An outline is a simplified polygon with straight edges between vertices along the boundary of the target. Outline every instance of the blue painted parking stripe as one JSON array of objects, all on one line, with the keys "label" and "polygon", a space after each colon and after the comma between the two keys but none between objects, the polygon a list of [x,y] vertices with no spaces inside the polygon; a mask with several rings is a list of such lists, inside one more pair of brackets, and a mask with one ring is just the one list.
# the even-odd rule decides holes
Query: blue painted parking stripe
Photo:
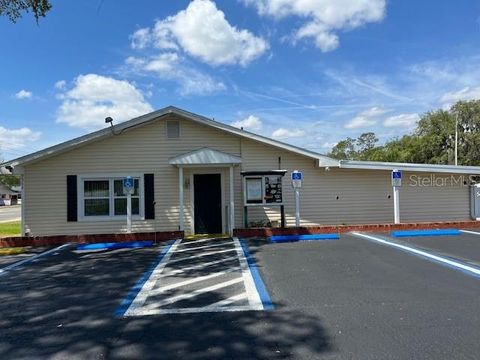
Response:
[{"label": "blue painted parking stripe", "polygon": [[262,302],[264,310],[271,310],[275,308],[273,304],[266,288],[261,277],[256,264],[254,260],[249,251],[248,247],[243,239],[239,239],[239,241],[246,259],[252,276],[254,280],[255,286]]},{"label": "blue painted parking stripe", "polygon": [[61,250],[72,245],[73,244],[64,244],[60,246],[59,246],[36,255],[18,262],[12,264],[0,269],[0,276],[4,275],[9,271],[21,266],[23,266],[31,263],[37,260],[42,257],[53,253]]},{"label": "blue painted parking stripe", "polygon": [[102,250],[111,249],[132,248],[136,248],[149,247],[153,246],[153,241],[135,241],[131,242],[116,242],[102,243],[84,244],[80,244],[77,246],[77,250]]},{"label": "blue painted parking stripe", "polygon": [[360,233],[356,232],[351,232],[352,235],[370,240],[389,246],[397,248],[402,250],[428,259],[432,261],[449,267],[463,272],[466,274],[477,277],[480,277],[480,268],[469,265],[456,259],[454,260],[412,247],[388,241],[379,237]]},{"label": "blue painted parking stripe", "polygon": [[416,230],[396,231],[392,231],[391,234],[394,237],[406,237],[427,236],[437,236],[456,235],[460,235],[461,231],[457,229],[434,229],[432,230]]},{"label": "blue painted parking stripe", "polygon": [[269,238],[271,242],[277,243],[286,242],[304,241],[319,240],[339,240],[340,238],[339,234],[333,233],[329,234],[316,234],[294,235],[276,235],[272,236]]},{"label": "blue painted parking stripe", "polygon": [[168,252],[175,241],[174,240],[167,242],[167,245],[163,248],[161,252],[157,258],[143,274],[138,281],[130,291],[127,296],[122,302],[119,307],[115,311],[115,315],[118,317],[122,317],[128,309],[146,282],[150,277],[155,269],[165,256]]}]

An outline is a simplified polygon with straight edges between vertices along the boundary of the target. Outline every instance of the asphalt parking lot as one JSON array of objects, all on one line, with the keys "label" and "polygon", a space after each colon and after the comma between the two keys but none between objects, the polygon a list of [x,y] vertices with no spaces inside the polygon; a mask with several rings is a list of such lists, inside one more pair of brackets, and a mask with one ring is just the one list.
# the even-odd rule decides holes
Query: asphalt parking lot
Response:
[{"label": "asphalt parking lot", "polygon": [[[340,240],[272,244],[262,239],[251,239],[246,242],[273,305],[273,309],[239,309],[235,311],[189,311],[224,301],[221,307],[250,305],[245,280],[224,284],[242,276],[239,253],[231,241],[181,244],[164,260],[173,245],[163,244],[159,247],[79,253],[69,247],[0,276],[0,359],[79,358],[131,359],[178,358],[201,359],[229,358],[374,359],[475,359],[480,351],[478,336],[480,329],[479,277],[405,251],[349,234],[343,234]],[[407,238],[400,242],[430,251],[464,259],[474,266],[480,249],[480,237],[473,234],[463,234],[455,237]],[[177,296],[177,301],[151,308],[184,310],[119,316],[117,312],[128,298],[130,303],[145,290],[148,279],[153,279],[149,294],[151,304]],[[185,282],[197,277],[210,276],[204,286]],[[197,291],[213,286],[219,290],[214,295]],[[132,292],[146,273],[147,278],[131,297]],[[186,299],[184,294],[195,292],[199,295]],[[372,234],[393,241],[388,234]],[[200,269],[207,263],[212,267],[206,272]],[[212,255],[195,257],[206,252]],[[239,303],[231,302],[236,295]]]}]

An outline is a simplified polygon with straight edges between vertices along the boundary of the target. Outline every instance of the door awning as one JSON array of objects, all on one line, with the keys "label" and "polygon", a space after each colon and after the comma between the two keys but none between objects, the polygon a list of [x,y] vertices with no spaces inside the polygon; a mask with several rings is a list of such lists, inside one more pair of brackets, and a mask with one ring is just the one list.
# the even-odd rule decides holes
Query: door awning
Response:
[{"label": "door awning", "polygon": [[169,160],[169,164],[176,166],[230,166],[240,164],[242,161],[240,157],[208,148],[202,148],[191,152],[177,156]]}]

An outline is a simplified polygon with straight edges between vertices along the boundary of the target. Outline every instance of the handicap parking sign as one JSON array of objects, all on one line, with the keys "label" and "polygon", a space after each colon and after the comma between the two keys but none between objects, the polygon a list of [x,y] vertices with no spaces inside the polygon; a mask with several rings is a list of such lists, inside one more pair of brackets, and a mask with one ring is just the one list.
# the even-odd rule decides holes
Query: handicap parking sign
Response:
[{"label": "handicap parking sign", "polygon": [[291,173],[292,186],[295,188],[301,188],[302,184],[302,180],[303,176],[301,172],[297,170],[296,170]]},{"label": "handicap parking sign", "polygon": [[134,179],[130,176],[123,178],[123,182],[124,192],[128,193],[132,193],[134,188]]},{"label": "handicap parking sign", "polygon": [[398,170],[393,170],[392,173],[392,186],[397,187],[403,186],[402,185],[402,172]]}]

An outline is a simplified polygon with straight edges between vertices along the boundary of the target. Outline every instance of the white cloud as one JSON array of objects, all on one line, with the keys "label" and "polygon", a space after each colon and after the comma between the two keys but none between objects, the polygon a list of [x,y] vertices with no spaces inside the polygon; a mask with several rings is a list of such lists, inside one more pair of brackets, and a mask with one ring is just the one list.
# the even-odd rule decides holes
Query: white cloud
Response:
[{"label": "white cloud", "polygon": [[0,150],[5,150],[16,149],[21,148],[25,146],[29,143],[35,141],[39,139],[41,135],[41,132],[32,131],[32,130],[28,128],[12,129],[8,129],[0,126]]},{"label": "white cloud", "polygon": [[65,123],[73,127],[89,129],[99,128],[104,126],[104,117],[111,116],[118,123],[129,119],[153,111],[152,107],[144,98],[142,92],[129,82],[95,74],[89,74],[85,75],[80,75],[74,80],[73,87],[59,95],[62,102],[57,112],[57,122],[61,123]]},{"label": "white cloud", "polygon": [[186,9],[179,12],[175,15],[157,21],[152,29],[144,28],[137,30],[131,37],[131,46],[135,49],[144,49],[150,46],[163,50],[173,51],[179,51],[180,48],[191,56],[211,65],[239,64],[245,66],[266,52],[269,47],[267,42],[263,38],[253,35],[250,31],[232,26],[225,18],[225,14],[217,8],[215,3],[210,0],[193,0]]},{"label": "white cloud", "polygon": [[28,99],[32,97],[33,93],[30,91],[28,91],[23,89],[19,91],[15,94],[15,97],[18,99]]},{"label": "white cloud", "polygon": [[445,93],[441,98],[440,101],[445,104],[446,103],[451,104],[461,100],[479,100],[480,98],[480,86],[476,87],[470,87],[468,86],[458,91],[454,91]]},{"label": "white cloud", "polygon": [[324,52],[331,51],[337,48],[339,43],[337,32],[341,30],[348,30],[357,28],[367,23],[377,22],[383,19],[385,15],[386,0],[243,0],[244,4],[255,6],[259,14],[272,16],[278,19],[284,18],[290,16],[294,16],[306,19],[306,22],[296,30],[292,36],[294,40],[299,40],[307,38],[313,38],[316,46]]},{"label": "white cloud", "polygon": [[349,129],[355,129],[368,127],[376,124],[377,120],[369,118],[365,116],[357,116],[344,125],[344,128]]},{"label": "white cloud", "polygon": [[365,110],[356,115],[355,117],[344,125],[344,128],[349,129],[355,129],[368,127],[376,124],[380,116],[391,111],[392,110],[376,106]]},{"label": "white cloud", "polygon": [[302,137],[306,135],[305,131],[300,129],[293,129],[279,128],[272,133],[272,137],[278,139],[282,139],[295,138]]},{"label": "white cloud", "polygon": [[64,80],[60,80],[58,81],[54,84],[55,88],[59,90],[63,90],[67,84],[68,83]]},{"label": "white cloud", "polygon": [[257,117],[253,115],[249,115],[247,118],[232,123],[232,126],[240,128],[243,128],[248,130],[259,131],[262,129],[263,124],[261,120]]},{"label": "white cloud", "polygon": [[200,95],[204,95],[227,89],[224,83],[212,77],[186,65],[184,60],[176,52],[167,52],[154,57],[146,58],[132,57],[128,57],[125,62],[127,68],[126,72],[135,72],[139,74],[154,74],[163,79],[175,81],[180,85],[179,93],[183,95],[189,95],[193,94]]},{"label": "white cloud", "polygon": [[384,127],[395,127],[412,128],[415,126],[419,119],[419,115],[417,114],[411,113],[413,114],[401,114],[393,116],[387,117],[383,123]]},{"label": "white cloud", "polygon": [[151,37],[151,33],[149,28],[143,28],[136,31],[130,36],[131,42],[131,47],[134,49],[143,49],[147,47],[150,41]]}]

